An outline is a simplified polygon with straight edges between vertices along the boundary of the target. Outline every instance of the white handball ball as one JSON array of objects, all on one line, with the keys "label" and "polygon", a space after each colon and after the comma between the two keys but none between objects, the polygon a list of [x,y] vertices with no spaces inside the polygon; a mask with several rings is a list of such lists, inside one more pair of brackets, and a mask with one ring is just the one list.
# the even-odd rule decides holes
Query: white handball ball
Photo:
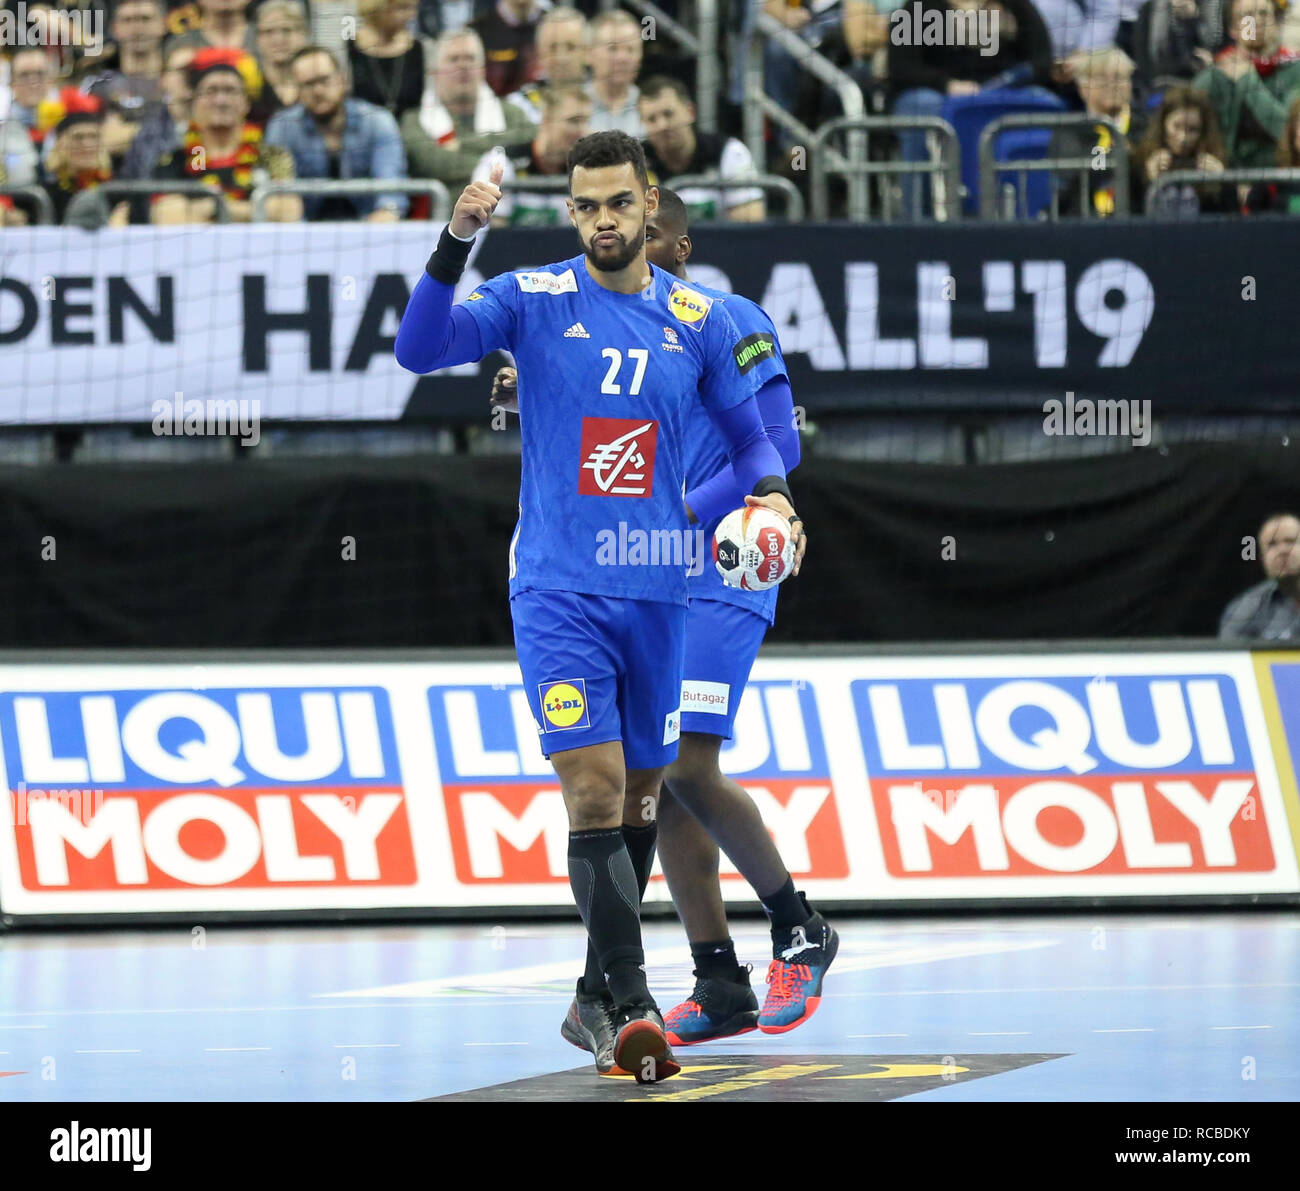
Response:
[{"label": "white handball ball", "polygon": [[753,591],[770,589],[783,581],[792,571],[795,553],[790,524],[782,515],[764,506],[746,506],[725,516],[716,528],[713,544],[713,558],[718,571],[727,585]]}]

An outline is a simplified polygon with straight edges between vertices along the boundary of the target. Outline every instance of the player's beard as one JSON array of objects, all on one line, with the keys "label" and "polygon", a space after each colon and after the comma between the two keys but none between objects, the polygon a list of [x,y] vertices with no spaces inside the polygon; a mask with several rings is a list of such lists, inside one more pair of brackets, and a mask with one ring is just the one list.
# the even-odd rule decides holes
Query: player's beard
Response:
[{"label": "player's beard", "polygon": [[584,242],[584,251],[592,266],[600,271],[615,272],[625,269],[634,261],[645,244],[645,226],[644,221],[640,229],[639,237],[634,237],[632,241],[621,240],[619,244],[611,248],[605,249],[598,256],[594,243],[597,236],[608,233],[596,233],[590,242]]}]

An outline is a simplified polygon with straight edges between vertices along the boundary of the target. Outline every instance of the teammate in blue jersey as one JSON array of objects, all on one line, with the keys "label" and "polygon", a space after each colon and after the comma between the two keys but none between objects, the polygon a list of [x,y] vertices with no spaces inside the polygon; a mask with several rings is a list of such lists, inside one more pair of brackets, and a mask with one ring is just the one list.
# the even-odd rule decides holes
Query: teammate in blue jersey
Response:
[{"label": "teammate in blue jersey", "polygon": [[[731,737],[737,708],[760,644],[775,615],[778,587],[758,593],[725,586],[715,567],[708,563],[690,572],[680,748],[668,770],[659,809],[658,852],[674,901],[690,941],[697,982],[691,996],[664,1016],[672,1045],[686,1045],[759,1029],[782,1034],[807,1020],[820,1002],[822,979],[838,948],[838,935],[798,892],[749,794],[720,771],[721,742]],[[691,283],[698,292],[726,304],[741,335],[741,369],[754,375],[765,431],[790,472],[800,461],[791,390],[774,326],[756,302]],[[702,407],[697,407],[688,426],[685,503],[707,542],[722,517],[743,503],[744,494]],[[719,843],[758,895],[772,923],[773,957],[768,970],[768,991],[762,1012],[730,938],[718,876]],[[660,186],[658,208],[647,220],[647,261],[684,280],[692,248],[685,205],[674,192]],[[494,378],[491,402],[498,407],[518,412],[517,370],[503,367]],[[572,1043],[594,1050],[603,1043],[580,1030],[576,1000],[561,1031]],[[590,989],[600,979],[590,954],[583,984]]]},{"label": "teammate in blue jersey", "polygon": [[[477,231],[486,227],[500,199],[500,171],[464,189],[403,315],[394,350],[401,365],[421,374],[509,349],[520,367],[523,447],[519,522],[509,548],[511,611],[519,663],[544,752],[557,770],[569,819],[569,875],[605,990],[576,989],[582,1028],[591,1034],[613,1032],[611,1063],[648,1083],[679,1071],[646,981],[638,908],[653,857],[655,806],[664,770],[677,755],[687,593],[684,557],[690,531],[683,505],[685,426],[694,407],[703,402],[748,501],[773,508],[791,520],[798,568],[805,544],[778,455],[765,434],[752,380],[740,372],[740,337],[724,306],[645,261],[645,221],[658,205],[639,142],[617,131],[583,137],[569,153],[570,214],[583,254],[533,271],[499,275],[452,307],[452,295]],[[639,548],[610,550],[611,539]]]}]

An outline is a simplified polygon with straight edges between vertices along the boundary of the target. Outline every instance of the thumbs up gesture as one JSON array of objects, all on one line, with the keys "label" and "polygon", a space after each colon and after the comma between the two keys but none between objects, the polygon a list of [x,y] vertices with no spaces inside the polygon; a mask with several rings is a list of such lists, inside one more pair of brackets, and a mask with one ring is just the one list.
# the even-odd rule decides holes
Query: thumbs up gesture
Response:
[{"label": "thumbs up gesture", "polygon": [[492,163],[488,181],[472,181],[465,189],[456,202],[449,225],[452,234],[462,239],[467,239],[487,226],[502,196],[499,184],[504,174],[504,158],[499,153]]}]

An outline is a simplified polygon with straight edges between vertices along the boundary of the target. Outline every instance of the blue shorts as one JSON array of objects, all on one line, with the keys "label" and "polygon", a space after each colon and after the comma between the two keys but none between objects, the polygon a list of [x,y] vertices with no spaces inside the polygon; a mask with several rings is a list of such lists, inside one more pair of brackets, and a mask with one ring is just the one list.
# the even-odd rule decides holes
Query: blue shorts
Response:
[{"label": "blue shorts", "polygon": [[529,590],[516,594],[510,601],[517,654],[530,707],[538,726],[544,756],[609,741],[622,741],[626,768],[652,770],[675,761],[680,730],[680,707],[686,607],[669,603],[548,590]]},{"label": "blue shorts", "polygon": [[731,739],[738,706],[755,659],[769,626],[764,617],[733,604],[711,599],[692,599],[688,609],[682,695],[682,731],[707,734]]}]

